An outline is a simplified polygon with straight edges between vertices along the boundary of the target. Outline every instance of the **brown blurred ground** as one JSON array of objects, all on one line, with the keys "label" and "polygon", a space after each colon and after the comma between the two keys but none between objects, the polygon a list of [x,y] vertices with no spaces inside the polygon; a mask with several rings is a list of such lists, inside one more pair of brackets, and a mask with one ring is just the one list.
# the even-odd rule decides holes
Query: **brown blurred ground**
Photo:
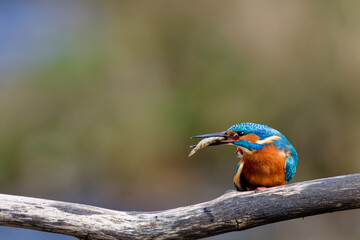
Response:
[{"label": "brown blurred ground", "polygon": [[[292,1],[255,1],[170,1],[68,1],[53,3],[35,0],[31,5],[23,4],[11,5],[15,15],[2,17],[9,20],[0,26],[14,26],[1,47],[7,53],[0,62],[0,192],[78,202],[121,210],[157,210],[186,205],[215,198],[233,186],[232,179],[237,160],[231,147],[211,148],[202,151],[188,159],[189,147],[195,141],[188,138],[193,135],[227,129],[232,124],[245,121],[265,123],[283,132],[296,148],[299,154],[298,170],[293,182],[360,172],[360,155],[358,149],[360,142],[360,30],[359,3],[355,1]],[[296,220],[212,238],[217,239],[257,238],[284,239],[291,235],[293,239],[359,239],[360,231],[357,227],[360,217],[359,210]]]}]

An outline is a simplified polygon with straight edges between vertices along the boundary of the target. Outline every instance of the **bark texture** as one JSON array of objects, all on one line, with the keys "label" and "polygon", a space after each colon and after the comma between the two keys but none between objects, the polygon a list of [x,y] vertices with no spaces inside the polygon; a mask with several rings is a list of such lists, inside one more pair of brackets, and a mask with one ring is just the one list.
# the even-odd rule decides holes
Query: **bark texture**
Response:
[{"label": "bark texture", "polygon": [[204,203],[167,210],[154,212],[135,212],[117,211],[79,204],[0,194],[0,225],[39,230],[70,235],[82,239],[175,239],[194,239],[207,237],[227,232],[246,229],[275,222],[330,212],[360,208],[360,174],[354,174],[291,184],[284,186],[271,188],[256,192],[231,192],[223,195],[216,199]]}]

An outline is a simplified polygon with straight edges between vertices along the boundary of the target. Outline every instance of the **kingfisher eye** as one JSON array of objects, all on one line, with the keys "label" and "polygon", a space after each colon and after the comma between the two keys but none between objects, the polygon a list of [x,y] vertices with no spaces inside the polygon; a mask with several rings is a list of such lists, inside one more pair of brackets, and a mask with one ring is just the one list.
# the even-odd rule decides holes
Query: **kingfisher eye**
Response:
[{"label": "kingfisher eye", "polygon": [[243,131],[237,131],[237,135],[240,136],[244,136],[245,134],[245,132]]}]

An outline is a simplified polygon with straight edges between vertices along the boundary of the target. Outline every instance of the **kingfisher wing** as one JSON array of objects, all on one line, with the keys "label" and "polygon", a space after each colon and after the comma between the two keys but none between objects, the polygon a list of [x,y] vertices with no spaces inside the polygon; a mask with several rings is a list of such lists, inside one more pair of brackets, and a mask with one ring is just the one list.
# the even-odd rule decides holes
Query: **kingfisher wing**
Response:
[{"label": "kingfisher wing", "polygon": [[242,161],[243,160],[240,160],[236,168],[234,179],[234,184],[236,188],[238,191],[242,191],[246,190],[246,186],[245,188],[243,181],[242,183],[242,179],[241,175],[244,164]]},{"label": "kingfisher wing", "polygon": [[296,170],[297,161],[296,160],[293,156],[290,156],[286,158],[285,163],[285,179],[287,182],[291,181],[295,174]]}]

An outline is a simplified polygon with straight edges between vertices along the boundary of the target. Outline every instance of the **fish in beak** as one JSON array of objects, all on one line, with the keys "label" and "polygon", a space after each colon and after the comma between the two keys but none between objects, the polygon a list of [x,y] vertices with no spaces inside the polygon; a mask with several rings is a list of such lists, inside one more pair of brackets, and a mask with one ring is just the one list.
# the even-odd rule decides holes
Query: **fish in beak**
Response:
[{"label": "fish in beak", "polygon": [[194,136],[190,138],[204,138],[196,145],[190,146],[193,147],[194,147],[191,152],[190,151],[189,157],[196,153],[199,149],[204,148],[208,146],[214,146],[219,145],[230,144],[235,141],[238,141],[238,138],[234,138],[233,136],[229,135],[225,132],[220,132],[216,133],[212,133]]}]

